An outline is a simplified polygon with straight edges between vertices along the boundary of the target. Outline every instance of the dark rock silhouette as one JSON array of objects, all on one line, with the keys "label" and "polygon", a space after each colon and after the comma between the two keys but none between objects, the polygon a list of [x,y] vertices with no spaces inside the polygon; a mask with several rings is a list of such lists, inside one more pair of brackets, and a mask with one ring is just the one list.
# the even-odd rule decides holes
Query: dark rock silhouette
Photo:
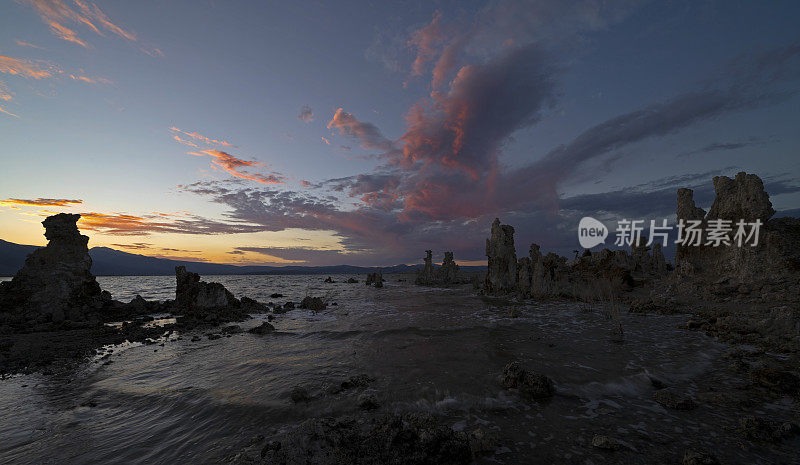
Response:
[{"label": "dark rock silhouette", "polygon": [[80,234],[77,225],[80,215],[62,213],[46,218],[42,223],[45,228],[45,236],[49,241],[46,247],[38,249],[28,256],[23,267],[10,282],[0,283],[0,299],[5,310],[10,309],[20,318],[30,323],[60,322],[65,320],[76,321],[86,321],[94,313],[111,300],[111,295],[102,292],[99,285],[91,272],[92,261],[87,248],[89,237]]},{"label": "dark rock silhouette", "polygon": [[304,309],[308,309],[316,311],[323,310],[328,306],[325,300],[319,297],[306,296],[302,300],[298,308]]},{"label": "dark rock silhouette", "polygon": [[183,313],[202,312],[211,310],[241,307],[241,302],[220,283],[207,283],[200,280],[200,274],[188,272],[184,266],[179,266],[175,268],[177,285],[176,290],[175,309],[176,313]]},{"label": "dark rock silhouette", "polygon": [[382,273],[379,269],[376,273],[372,273],[368,274],[365,283],[368,286],[373,286],[377,288],[382,288],[385,281],[386,280],[382,277]]},{"label": "dark rock silhouette", "polygon": [[517,261],[514,243],[514,227],[507,225],[501,225],[499,219],[495,219],[491,228],[491,236],[486,242],[487,267],[488,268],[483,290],[488,294],[499,294],[512,292],[517,289]]},{"label": "dark rock silhouette", "polygon": [[[673,294],[693,295],[712,294],[722,298],[726,295],[744,295],[761,294],[763,299],[773,301],[800,301],[800,218],[772,218],[774,210],[760,178],[756,175],[739,172],[734,179],[722,176],[713,178],[716,195],[708,214],[694,204],[692,191],[688,189],[679,189],[677,199],[677,220],[701,222],[699,228],[705,232],[717,221],[727,221],[729,228],[724,235],[724,241],[716,245],[710,244],[710,238],[705,233],[700,235],[699,244],[678,244],[675,258],[676,272],[671,279]],[[757,244],[753,245],[755,241],[755,235],[740,244],[738,236],[740,220],[749,223],[760,222]],[[746,225],[744,230],[746,234],[754,233],[752,225]]]},{"label": "dark rock silhouette", "polygon": [[458,276],[459,267],[454,261],[453,252],[444,252],[444,258],[441,266],[434,268],[432,261],[432,250],[426,250],[426,255],[423,268],[419,271],[415,280],[415,284],[420,285],[446,285],[459,283]]},{"label": "dark rock silhouette", "polygon": [[641,241],[633,244],[630,254],[623,250],[613,251],[606,249],[593,253],[585,253],[571,261],[554,253],[542,255],[539,245],[531,244],[528,257],[516,258],[513,235],[514,227],[502,225],[497,218],[492,225],[491,235],[486,244],[488,267],[483,292],[489,295],[502,295],[512,293],[524,298],[557,297],[580,297],[584,295],[587,287],[596,287],[601,280],[616,288],[625,286],[629,287],[663,277],[668,268],[659,244],[654,244],[652,250]]}]

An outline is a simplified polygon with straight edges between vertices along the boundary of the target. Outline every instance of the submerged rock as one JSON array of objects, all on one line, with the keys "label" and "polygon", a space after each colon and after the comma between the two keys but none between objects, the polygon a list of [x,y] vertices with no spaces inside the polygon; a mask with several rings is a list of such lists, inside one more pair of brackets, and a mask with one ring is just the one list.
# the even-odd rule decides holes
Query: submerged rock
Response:
[{"label": "submerged rock", "polygon": [[504,367],[501,377],[501,385],[506,388],[511,388],[518,389],[522,396],[534,399],[546,398],[554,395],[555,390],[553,381],[546,376],[538,373],[525,370],[520,363],[515,361],[508,364]]},{"label": "submerged rock", "polygon": [[290,395],[292,401],[295,403],[307,402],[311,400],[311,397],[306,389],[300,386],[296,386],[298,387],[293,388]]},{"label": "submerged rock", "polygon": [[344,381],[340,384],[340,388],[342,391],[351,389],[356,388],[365,388],[371,383],[375,381],[374,379],[365,374],[360,374],[351,377]]},{"label": "submerged rock", "polygon": [[662,389],[655,392],[653,395],[655,401],[664,407],[679,410],[691,410],[697,407],[695,403],[690,397],[681,396],[669,389]]},{"label": "submerged rock", "polygon": [[703,451],[690,450],[686,450],[683,457],[682,461],[682,465],[719,465],[720,463],[718,459],[713,455],[707,452]]},{"label": "submerged rock", "polygon": [[781,421],[758,417],[751,415],[743,416],[739,421],[739,432],[746,438],[753,441],[770,442],[778,442],[796,435],[800,433],[800,427],[794,423]]},{"label": "submerged rock", "polygon": [[361,410],[373,410],[378,409],[380,405],[378,401],[377,397],[374,393],[370,392],[366,392],[359,395],[357,402],[358,406]]},{"label": "submerged rock", "polygon": [[410,413],[402,415],[388,415],[375,418],[357,419],[352,417],[334,418],[315,418],[307,420],[292,431],[264,440],[234,458],[233,463],[250,463],[254,459],[251,454],[260,448],[258,455],[264,463],[276,463],[318,465],[365,465],[369,464],[410,465],[466,465],[472,462],[472,453],[467,435],[440,424],[430,414],[418,413]]},{"label": "submerged rock", "polygon": [[617,450],[621,448],[622,444],[618,441],[608,436],[605,435],[595,434],[592,440],[592,446],[598,448],[608,450]]},{"label": "submerged rock", "polygon": [[781,394],[790,395],[800,395],[800,378],[797,376],[787,371],[776,370],[774,369],[766,368],[754,370],[750,372],[750,379],[755,384],[764,387]]},{"label": "submerged rock", "polygon": [[26,324],[71,321],[87,321],[90,316],[110,301],[110,295],[104,295],[91,271],[92,261],[87,246],[89,238],[80,234],[76,224],[81,215],[61,213],[47,218],[42,223],[45,229],[45,236],[49,241],[46,247],[37,249],[28,256],[22,269],[13,277],[12,281],[0,283],[0,312],[10,312],[17,323]]}]

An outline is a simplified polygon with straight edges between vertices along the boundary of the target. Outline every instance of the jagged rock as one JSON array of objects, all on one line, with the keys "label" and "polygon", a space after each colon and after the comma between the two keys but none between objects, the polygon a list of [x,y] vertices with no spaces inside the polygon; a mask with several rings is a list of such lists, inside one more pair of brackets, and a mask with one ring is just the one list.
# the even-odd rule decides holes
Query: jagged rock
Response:
[{"label": "jagged rock", "polygon": [[269,310],[268,306],[248,297],[244,296],[240,299],[242,310],[248,313],[265,313]]},{"label": "jagged rock", "polygon": [[[467,435],[440,424],[432,415],[423,413],[408,413],[401,415],[395,414],[366,419],[349,417],[337,418],[315,418],[307,420],[294,429],[264,441],[250,447],[254,449],[260,447],[259,457],[266,463],[301,463],[309,465],[360,465],[373,464],[402,465],[423,465],[434,464],[449,465],[468,464],[472,462],[472,453]],[[250,454],[246,451],[237,456],[233,463],[250,463]]]},{"label": "jagged rock", "polygon": [[[761,180],[756,175],[739,172],[734,179],[722,176],[714,177],[715,199],[707,215],[703,210],[695,206],[692,190],[679,188],[677,203],[677,216],[679,221],[700,220],[700,229],[708,230],[711,221],[721,220],[730,221],[729,230],[725,236],[729,244],[705,245],[708,238],[706,234],[701,235],[701,246],[678,244],[675,259],[677,273],[672,278],[673,287],[688,294],[696,294],[697,290],[723,297],[730,294],[750,295],[754,289],[768,290],[773,294],[766,297],[771,301],[784,299],[796,301],[800,295],[800,276],[797,272],[800,267],[800,220],[793,218],[770,219],[774,210]],[[749,223],[759,221],[763,224],[759,230],[758,245],[752,246],[752,239],[739,245],[736,240],[737,223],[742,220]],[[773,286],[776,282],[785,282],[787,285]],[[751,232],[749,225],[745,232]]]},{"label": "jagged rock", "polygon": [[418,285],[446,285],[453,284],[458,282],[458,273],[459,267],[455,262],[453,256],[453,252],[444,252],[444,258],[441,267],[434,268],[432,262],[432,250],[426,250],[426,256],[424,260],[425,263],[423,269],[418,272],[415,282]]},{"label": "jagged rock", "polygon": [[775,213],[768,195],[764,189],[763,182],[757,175],[741,172],[733,179],[723,176],[714,177],[713,181],[716,194],[715,199],[705,219],[732,219],[737,220],[742,219],[747,222],[758,220],[766,223]]},{"label": "jagged rock", "polygon": [[525,370],[520,363],[515,361],[510,363],[504,367],[501,379],[501,385],[506,388],[511,388],[518,389],[522,396],[535,399],[550,397],[554,395],[555,390],[553,382],[550,378],[538,373]]},{"label": "jagged rock", "polygon": [[426,256],[424,259],[424,265],[422,271],[421,269],[416,278],[415,283],[419,285],[431,285],[434,281],[434,273],[432,261],[432,250],[426,250]]},{"label": "jagged rock", "polygon": [[177,283],[175,305],[177,312],[183,313],[204,312],[212,310],[241,307],[241,302],[220,283],[207,283],[200,280],[200,274],[186,271],[185,266],[177,266],[175,270]]},{"label": "jagged rock", "polygon": [[517,287],[517,261],[514,243],[514,228],[509,225],[501,225],[499,219],[495,219],[491,228],[491,237],[486,240],[487,272],[483,290],[487,294],[502,294],[515,291]]},{"label": "jagged rock", "polygon": [[330,276],[328,277],[324,280],[324,283],[335,283],[335,282]]},{"label": "jagged rock", "polygon": [[317,297],[305,296],[299,306],[299,308],[312,310],[317,311],[323,310],[327,308],[327,304],[321,297]]},{"label": "jagged rock", "polygon": [[292,310],[295,309],[295,303],[292,301],[288,301],[284,304],[283,309],[284,311],[288,310]]},{"label": "jagged rock", "polygon": [[46,247],[38,249],[28,256],[22,269],[13,277],[12,281],[0,283],[0,304],[3,312],[10,311],[21,324],[27,321],[40,323],[65,321],[85,321],[109,301],[109,296],[103,294],[95,278],[91,273],[92,260],[88,252],[88,237],[80,234],[76,224],[81,215],[62,213],[46,218],[42,223],[45,228],[45,236],[49,241]]}]

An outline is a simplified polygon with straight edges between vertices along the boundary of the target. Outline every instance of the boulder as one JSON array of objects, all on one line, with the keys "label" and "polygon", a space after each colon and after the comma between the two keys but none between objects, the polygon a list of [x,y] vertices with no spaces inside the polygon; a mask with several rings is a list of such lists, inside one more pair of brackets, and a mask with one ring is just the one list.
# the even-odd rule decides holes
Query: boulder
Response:
[{"label": "boulder", "polygon": [[177,282],[176,291],[175,308],[177,313],[192,313],[231,308],[241,308],[241,302],[220,283],[207,283],[200,280],[200,275],[186,270],[185,266],[177,266],[175,269]]},{"label": "boulder", "polygon": [[267,322],[264,322],[260,325],[252,328],[247,331],[252,334],[263,335],[275,331],[275,327],[271,324]]},{"label": "boulder", "polygon": [[327,303],[323,299],[319,297],[305,296],[298,307],[302,309],[307,309],[317,311],[323,310],[327,307]]},{"label": "boulder", "polygon": [[537,399],[552,397],[555,391],[554,384],[552,380],[546,376],[538,373],[525,370],[520,363],[515,361],[510,363],[504,367],[501,377],[501,385],[505,388],[509,388],[518,389],[521,395],[528,398]]}]

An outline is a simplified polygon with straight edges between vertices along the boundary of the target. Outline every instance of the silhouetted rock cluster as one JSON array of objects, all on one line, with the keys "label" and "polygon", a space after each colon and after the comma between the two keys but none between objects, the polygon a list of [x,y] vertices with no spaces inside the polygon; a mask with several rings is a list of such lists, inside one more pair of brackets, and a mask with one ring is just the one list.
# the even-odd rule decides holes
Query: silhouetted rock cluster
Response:
[{"label": "silhouetted rock cluster", "polygon": [[16,323],[26,322],[28,324],[68,321],[80,322],[90,319],[95,312],[111,301],[111,295],[102,291],[91,271],[92,260],[88,252],[88,237],[80,234],[76,224],[81,215],[61,213],[47,218],[42,223],[45,228],[45,236],[49,241],[46,247],[38,249],[28,256],[22,269],[13,277],[12,281],[0,283],[0,300],[3,312],[9,312],[9,319]]},{"label": "silhouetted rock cluster", "polygon": [[[774,210],[760,178],[756,175],[739,172],[734,179],[723,176],[713,178],[716,196],[708,213],[696,206],[691,189],[679,189],[676,210],[679,221],[701,220],[701,230],[705,232],[714,221],[729,221],[730,229],[725,235],[725,241],[715,246],[706,244],[709,238],[705,233],[701,235],[701,245],[678,245],[675,259],[676,271],[675,282],[682,286],[707,288],[718,294],[730,292],[738,295],[740,288],[746,294],[761,292],[767,299],[774,300],[780,297],[796,301],[800,296],[800,218],[772,218]],[[739,244],[736,237],[739,220],[751,224],[757,221],[761,223],[757,245],[752,246],[753,240]],[[745,232],[752,232],[749,226]]]},{"label": "silhouetted rock cluster", "polygon": [[415,281],[416,285],[446,285],[458,283],[458,273],[459,267],[455,262],[453,256],[453,252],[444,252],[444,259],[440,267],[434,267],[432,261],[432,250],[426,250],[426,255],[423,268],[418,272]]},{"label": "silhouetted rock cluster", "polygon": [[595,253],[588,252],[570,262],[566,258],[553,253],[542,254],[537,244],[531,244],[528,256],[517,260],[514,243],[514,227],[500,224],[499,219],[494,220],[491,230],[491,236],[486,243],[486,250],[488,266],[483,292],[490,295],[516,294],[524,298],[532,298],[552,296],[578,297],[584,292],[587,285],[602,281],[615,287],[624,286],[632,287],[638,282],[665,276],[668,268],[659,244],[655,244],[650,254],[650,248],[644,245],[634,244],[631,255],[623,250],[612,251],[607,248]]},{"label": "silhouetted rock cluster", "polygon": [[382,288],[385,280],[382,276],[382,272],[380,270],[375,273],[368,273],[365,283],[368,286],[373,286],[377,288]]}]

